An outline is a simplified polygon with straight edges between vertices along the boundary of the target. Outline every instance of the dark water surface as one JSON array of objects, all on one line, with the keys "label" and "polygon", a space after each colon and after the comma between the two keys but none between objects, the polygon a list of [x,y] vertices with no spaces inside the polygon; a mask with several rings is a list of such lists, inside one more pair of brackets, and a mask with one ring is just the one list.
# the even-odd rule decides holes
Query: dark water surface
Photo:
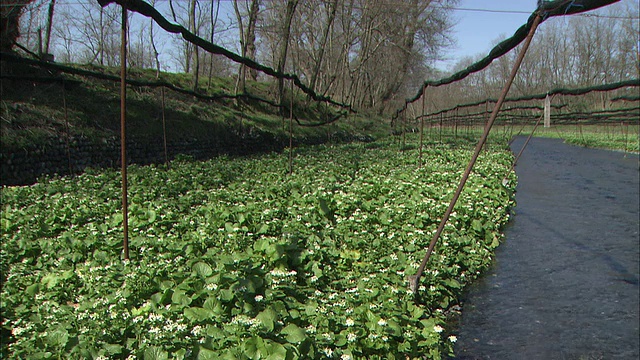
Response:
[{"label": "dark water surface", "polygon": [[[639,161],[637,155],[572,146],[555,139],[533,138],[515,168],[518,178],[515,213],[506,231],[506,240],[496,251],[496,262],[491,271],[470,290],[464,302],[456,349],[457,359],[640,359],[639,271],[640,253],[639,215]],[[517,137],[511,148],[516,154],[525,142],[525,137]]]}]

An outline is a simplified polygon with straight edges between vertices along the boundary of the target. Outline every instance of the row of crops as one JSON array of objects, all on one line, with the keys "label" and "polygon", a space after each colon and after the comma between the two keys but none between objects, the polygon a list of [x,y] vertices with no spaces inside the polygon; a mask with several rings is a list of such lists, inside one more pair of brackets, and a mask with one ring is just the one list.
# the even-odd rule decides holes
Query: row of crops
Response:
[{"label": "row of crops", "polygon": [[513,157],[504,147],[484,150],[421,280],[417,305],[407,278],[415,273],[472,152],[472,145],[459,140],[455,143],[432,143],[426,146],[421,169],[415,147],[402,152],[391,142],[308,147],[295,150],[294,173],[289,176],[287,154],[271,154],[253,158],[219,158],[204,162],[176,161],[169,168],[132,166],[129,171],[131,260],[122,261],[122,223],[119,173],[112,171],[90,171],[76,178],[46,179],[33,186],[2,188],[1,255],[2,358],[251,359],[296,359],[300,358],[371,359],[441,358],[451,353],[457,336],[446,319],[465,286],[489,266],[513,201],[515,174],[507,174]]}]

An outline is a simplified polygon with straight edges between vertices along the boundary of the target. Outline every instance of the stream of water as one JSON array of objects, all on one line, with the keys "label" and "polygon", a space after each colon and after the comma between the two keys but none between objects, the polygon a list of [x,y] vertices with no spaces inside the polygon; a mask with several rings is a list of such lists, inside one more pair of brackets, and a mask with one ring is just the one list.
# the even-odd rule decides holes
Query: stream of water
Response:
[{"label": "stream of water", "polygon": [[[639,160],[637,155],[572,146],[555,139],[533,138],[516,166],[518,184],[513,218],[505,232],[507,240],[497,249],[494,267],[471,288],[464,299],[456,346],[456,359],[479,359],[640,359],[640,296],[639,283],[640,237]],[[525,137],[516,137],[511,151],[518,152],[525,141]]]}]

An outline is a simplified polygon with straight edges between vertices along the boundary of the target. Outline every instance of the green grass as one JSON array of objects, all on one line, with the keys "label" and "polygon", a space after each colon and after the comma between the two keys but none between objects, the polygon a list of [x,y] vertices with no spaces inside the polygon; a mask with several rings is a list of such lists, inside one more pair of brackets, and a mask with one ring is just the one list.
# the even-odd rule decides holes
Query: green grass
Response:
[{"label": "green grass", "polygon": [[[559,125],[548,128],[539,127],[533,135],[536,136],[563,139],[566,143],[593,148],[597,148],[638,153],[640,149],[640,126],[636,125],[629,125],[611,124],[609,125]],[[534,127],[528,127],[524,129],[523,134],[529,134]]]},{"label": "green grass", "polygon": [[[587,147],[629,152],[638,153],[640,149],[640,125],[629,125],[611,124],[609,125],[555,125],[548,128],[539,127],[535,130],[534,137],[562,138],[566,143]],[[437,127],[425,128],[425,137],[434,140],[444,139],[443,141],[465,138],[477,142],[484,130],[481,126],[465,127],[459,127],[457,131],[452,127],[445,126],[441,130]],[[489,142],[506,144],[514,135],[529,135],[535,126],[510,126],[496,125],[492,128],[489,138]]]}]

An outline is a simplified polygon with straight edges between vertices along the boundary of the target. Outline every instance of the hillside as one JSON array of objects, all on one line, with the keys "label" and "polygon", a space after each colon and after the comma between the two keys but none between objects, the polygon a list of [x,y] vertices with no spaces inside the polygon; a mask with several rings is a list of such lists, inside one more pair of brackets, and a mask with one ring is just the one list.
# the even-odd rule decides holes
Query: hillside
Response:
[{"label": "hillside", "polygon": [[[2,62],[1,103],[2,118],[1,127],[2,184],[33,183],[41,174],[79,172],[88,166],[115,166],[119,165],[120,119],[120,85],[117,81],[53,72],[28,65]],[[280,115],[281,111],[275,103],[276,83],[247,82],[246,97],[236,98],[224,98],[234,92],[234,78],[202,78],[199,84],[198,95],[222,98],[205,100],[169,89],[164,91],[164,112],[168,158],[173,158],[181,154],[198,158],[208,158],[222,154],[249,154],[258,152],[283,150],[289,144],[288,107],[284,109],[286,120]],[[350,114],[328,125],[314,126],[338,117],[340,110],[307,99],[294,91],[293,145],[364,139],[384,133],[385,121],[358,114]],[[163,112],[162,87],[129,86],[127,96],[127,139],[130,163],[151,163],[164,161]],[[192,81],[187,74],[160,73],[158,79],[154,70],[131,69],[127,78],[141,82],[165,82],[181,89],[192,91]],[[119,69],[93,66],[82,66],[84,70],[117,76]],[[67,155],[67,138],[70,143]]]}]

